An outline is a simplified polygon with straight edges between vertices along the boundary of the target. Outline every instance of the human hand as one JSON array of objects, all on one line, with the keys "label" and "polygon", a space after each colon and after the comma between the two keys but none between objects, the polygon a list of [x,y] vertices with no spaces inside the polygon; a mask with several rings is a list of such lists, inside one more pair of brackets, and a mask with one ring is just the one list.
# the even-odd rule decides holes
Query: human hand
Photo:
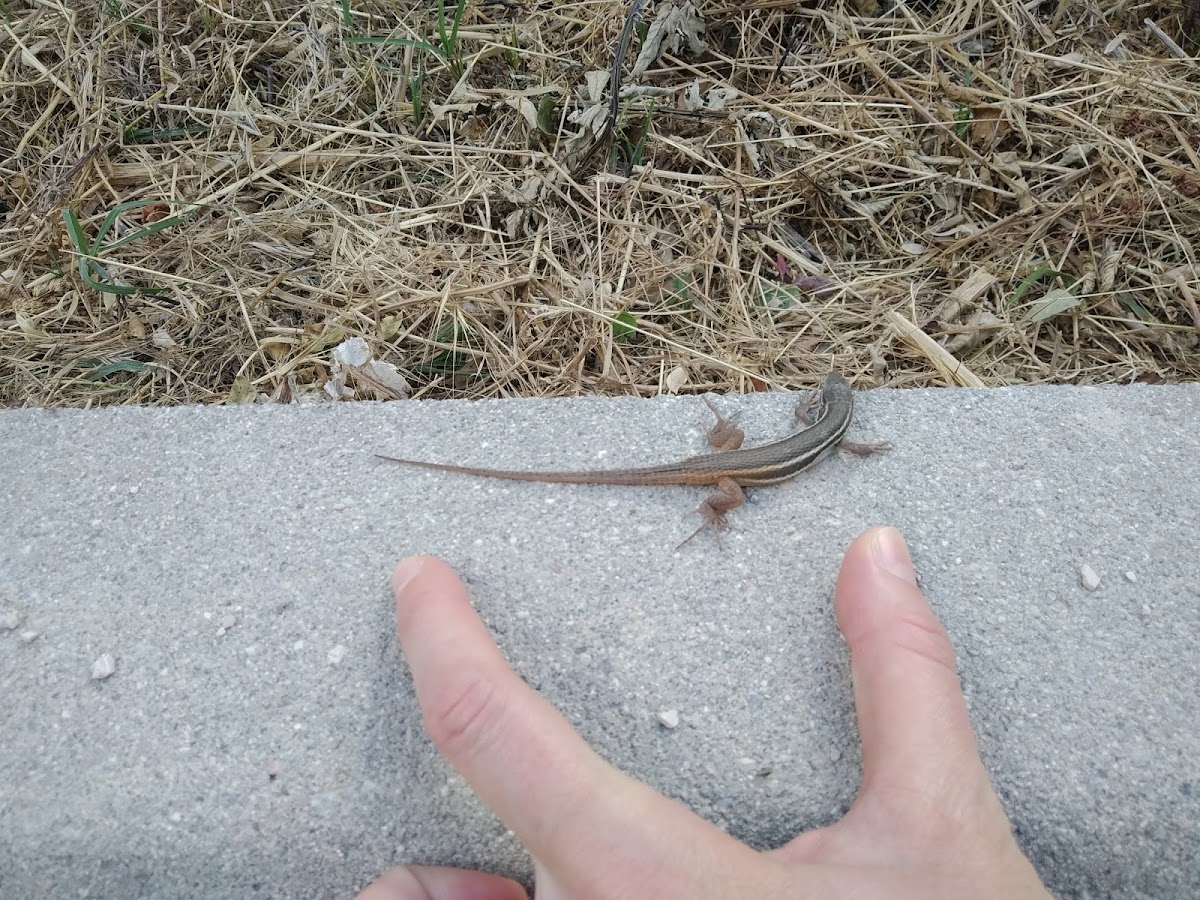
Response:
[{"label": "human hand", "polygon": [[[605,898],[754,898],[758,900],[818,898],[1046,898],[1050,896],[1019,849],[985,771],[972,734],[949,639],[919,590],[906,546],[897,530],[886,527],[867,530],[848,549],[837,580],[836,618],[849,647],[864,769],[859,794],[841,822],[799,836],[777,850],[758,852],[600,759],[553,708],[509,669],[452,570],[431,556],[403,560],[393,574],[399,640],[412,670],[426,728],[438,748],[532,853],[538,900]],[[409,866],[390,870],[358,896],[360,900],[522,900],[527,896],[520,884],[491,874],[438,867]]]}]

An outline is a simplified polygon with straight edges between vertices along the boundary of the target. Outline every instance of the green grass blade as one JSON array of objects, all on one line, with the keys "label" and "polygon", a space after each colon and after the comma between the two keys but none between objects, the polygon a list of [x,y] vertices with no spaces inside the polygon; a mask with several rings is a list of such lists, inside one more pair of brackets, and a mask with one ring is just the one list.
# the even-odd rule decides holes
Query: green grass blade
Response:
[{"label": "green grass blade", "polygon": [[438,31],[443,50],[449,55],[451,48],[449,35],[446,29],[445,8],[445,0],[438,0],[437,19]]},{"label": "green grass blade", "polygon": [[346,36],[343,41],[352,44],[368,44],[389,47],[410,47],[436,55],[440,58],[445,59],[443,51],[435,45],[415,39],[387,37],[355,36]]},{"label": "green grass blade", "polygon": [[105,363],[97,363],[91,366],[85,365],[88,370],[84,377],[90,381],[100,381],[116,373],[139,373],[145,371],[148,367],[147,363],[132,359],[120,359]]},{"label": "green grass blade", "polygon": [[212,130],[209,126],[197,125],[166,129],[139,128],[129,127],[123,133],[125,143],[156,143],[172,141],[180,138],[192,136],[207,135]]},{"label": "green grass blade", "polygon": [[450,39],[452,48],[457,47],[457,43],[459,31],[466,7],[466,0],[457,0],[457,7],[450,35]]},{"label": "green grass blade", "polygon": [[89,257],[82,257],[80,261],[79,271],[81,278],[86,285],[99,292],[123,295],[132,295],[137,293],[142,289],[131,285],[117,285],[108,281],[109,273],[97,260]]},{"label": "green grass blade", "polygon": [[1026,276],[1014,291],[1006,307],[1010,308],[1018,304],[1023,296],[1040,280],[1045,277],[1051,277],[1061,279],[1069,287],[1075,283],[1076,279],[1068,274],[1055,269],[1046,263],[1037,267]]},{"label": "green grass blade", "polygon": [[98,254],[104,238],[115,225],[122,210],[122,204],[119,204],[106,215],[97,232],[93,244],[93,251]]},{"label": "green grass blade", "polygon": [[186,221],[195,213],[188,212],[179,215],[168,217],[141,227],[119,239],[102,247],[103,252],[113,250],[150,235],[155,234]]},{"label": "green grass blade", "polygon": [[64,207],[63,214],[64,222],[69,236],[78,253],[84,256],[91,256],[92,249],[77,217],[71,209]]}]

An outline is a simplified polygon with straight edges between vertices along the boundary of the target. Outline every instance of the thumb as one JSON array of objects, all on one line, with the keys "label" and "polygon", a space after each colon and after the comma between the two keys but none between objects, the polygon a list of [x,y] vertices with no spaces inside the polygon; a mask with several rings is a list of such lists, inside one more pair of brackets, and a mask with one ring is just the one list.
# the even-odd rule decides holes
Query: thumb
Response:
[{"label": "thumb", "polygon": [[855,698],[864,758],[864,787],[874,780],[917,786],[944,781],[947,767],[972,770],[981,766],[956,670],[954,654],[947,634],[920,591],[907,546],[897,529],[883,526],[866,531],[849,548],[839,574],[836,593],[836,618],[849,647]]},{"label": "thumb", "polygon": [[358,895],[357,900],[529,900],[525,890],[516,882],[494,875],[468,870],[429,866],[402,866],[389,870]]},{"label": "thumb", "polygon": [[860,793],[845,822],[900,836],[914,850],[955,835],[963,839],[962,829],[973,828],[976,840],[1011,842],[1009,825],[980,759],[957,673],[954,654],[947,632],[932,611],[917,582],[908,548],[897,529],[883,526],[866,531],[849,547],[839,575],[836,593],[836,618],[848,644],[863,757],[863,778]]}]

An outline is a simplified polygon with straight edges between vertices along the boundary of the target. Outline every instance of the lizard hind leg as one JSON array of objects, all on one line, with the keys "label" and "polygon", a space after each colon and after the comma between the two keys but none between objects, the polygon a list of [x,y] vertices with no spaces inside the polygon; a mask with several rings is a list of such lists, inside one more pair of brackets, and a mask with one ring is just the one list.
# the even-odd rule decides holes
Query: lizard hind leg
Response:
[{"label": "lizard hind leg", "polygon": [[709,496],[696,510],[704,519],[701,525],[674,548],[677,550],[689,542],[707,528],[712,527],[720,545],[719,531],[725,527],[725,513],[742,505],[745,498],[741,487],[730,477],[720,477],[715,484],[717,491]]}]

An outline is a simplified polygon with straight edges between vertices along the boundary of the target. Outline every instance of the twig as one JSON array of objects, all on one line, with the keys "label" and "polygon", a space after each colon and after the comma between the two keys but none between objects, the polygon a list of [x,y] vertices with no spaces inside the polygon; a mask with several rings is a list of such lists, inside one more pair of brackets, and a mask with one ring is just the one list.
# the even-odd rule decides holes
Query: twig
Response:
[{"label": "twig", "polygon": [[634,0],[631,7],[614,51],[614,57],[609,80],[609,109],[603,128],[572,170],[571,174],[576,180],[583,168],[603,143],[608,141],[614,129],[619,110],[619,96],[621,84],[623,64],[644,0]]},{"label": "twig", "polygon": [[1186,60],[1191,60],[1190,56],[1150,18],[1145,18],[1143,23],[1154,37],[1162,43],[1169,55],[1177,59]]},{"label": "twig", "polygon": [[1200,307],[1198,307],[1196,297],[1184,277],[1181,275],[1176,278],[1176,285],[1180,292],[1185,306],[1190,314],[1194,328],[1200,332]]},{"label": "twig", "polygon": [[885,318],[893,328],[897,337],[915,351],[926,358],[950,383],[968,387],[985,387],[984,382],[967,366],[921,330],[917,325],[898,311],[890,310],[885,313]]},{"label": "twig", "polygon": [[799,33],[799,27],[793,27],[792,32],[787,42],[780,55],[779,59],[770,79],[770,83],[773,83],[781,78],[782,72],[788,58],[795,48],[798,41]]}]

